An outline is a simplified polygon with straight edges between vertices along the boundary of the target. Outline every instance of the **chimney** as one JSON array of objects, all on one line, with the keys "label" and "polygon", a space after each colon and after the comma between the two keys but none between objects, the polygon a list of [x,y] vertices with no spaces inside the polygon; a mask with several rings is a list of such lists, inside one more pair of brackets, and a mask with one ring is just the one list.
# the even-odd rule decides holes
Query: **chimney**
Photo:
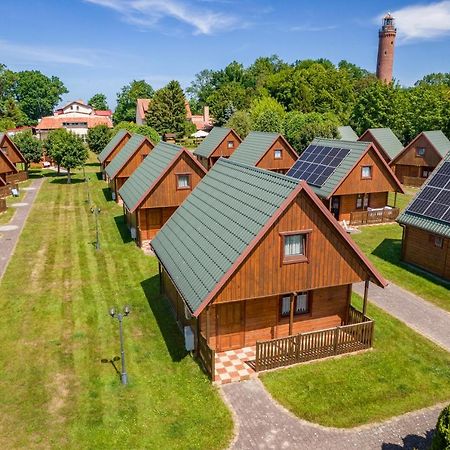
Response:
[{"label": "chimney", "polygon": [[204,106],[203,117],[203,119],[205,124],[209,124],[210,123],[209,106]]}]

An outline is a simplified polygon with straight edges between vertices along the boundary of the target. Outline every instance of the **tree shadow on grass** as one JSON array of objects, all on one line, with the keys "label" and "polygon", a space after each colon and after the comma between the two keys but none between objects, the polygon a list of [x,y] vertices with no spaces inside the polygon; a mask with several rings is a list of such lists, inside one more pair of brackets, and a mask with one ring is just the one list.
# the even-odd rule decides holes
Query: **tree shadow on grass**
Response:
[{"label": "tree shadow on grass", "polygon": [[401,261],[401,257],[402,239],[384,239],[372,252],[372,254],[396,266],[399,266],[410,273],[421,277],[437,285],[447,288],[450,286],[450,283],[439,277],[428,273],[421,269]]},{"label": "tree shadow on grass", "polygon": [[111,191],[109,187],[105,188],[102,188],[102,190],[104,197],[105,197],[106,201],[112,201],[112,195]]},{"label": "tree shadow on grass", "polygon": [[411,450],[415,449],[420,450],[425,450],[430,448],[434,431],[435,429],[426,431],[425,436],[410,434],[402,438],[404,444],[400,445],[388,443],[383,443],[381,447],[382,450]]},{"label": "tree shadow on grass", "polygon": [[63,176],[58,176],[58,178],[52,179],[50,182],[54,184],[76,184],[83,183],[85,182],[83,178],[73,178],[71,179],[71,183],[67,183],[67,176],[65,175]]},{"label": "tree shadow on grass", "polygon": [[90,163],[85,163],[84,165],[87,167],[94,167],[98,166],[98,167],[100,166],[99,162],[92,162]]},{"label": "tree shadow on grass", "polygon": [[132,241],[131,234],[125,222],[125,218],[124,215],[120,215],[114,217],[115,222],[121,236],[123,243],[128,243]]},{"label": "tree shadow on grass", "polygon": [[97,180],[102,180],[103,178],[102,172],[95,172],[95,174],[97,178]]},{"label": "tree shadow on grass", "polygon": [[178,327],[168,301],[159,292],[159,275],[155,275],[150,278],[141,282],[141,285],[153,314],[163,337],[173,362],[178,362],[185,358],[187,354],[187,352],[184,347],[184,340],[179,328]]}]

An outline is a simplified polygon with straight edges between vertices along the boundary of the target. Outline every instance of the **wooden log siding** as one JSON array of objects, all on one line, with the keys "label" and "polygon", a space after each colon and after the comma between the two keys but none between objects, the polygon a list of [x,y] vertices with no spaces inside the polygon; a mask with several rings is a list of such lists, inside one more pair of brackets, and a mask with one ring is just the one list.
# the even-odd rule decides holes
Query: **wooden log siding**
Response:
[{"label": "wooden log siding", "polygon": [[388,209],[365,211],[355,211],[351,213],[350,218],[350,225],[361,225],[382,223],[389,222],[393,222],[398,216],[400,212],[399,208],[392,208]]},{"label": "wooden log siding", "polygon": [[259,371],[272,369],[293,364],[367,349],[372,347],[374,322],[352,307],[350,307],[348,324],[328,329],[302,333],[291,336],[263,341],[257,341],[256,348],[255,370]]},{"label": "wooden log siding", "polygon": [[199,333],[198,342],[199,347],[198,348],[198,355],[203,364],[205,370],[210,378],[210,379],[214,381],[215,371],[215,351],[209,347],[206,340],[201,333]]},{"label": "wooden log siding", "polygon": [[420,187],[426,180],[427,179],[423,177],[405,176],[403,178],[403,183],[405,186]]}]

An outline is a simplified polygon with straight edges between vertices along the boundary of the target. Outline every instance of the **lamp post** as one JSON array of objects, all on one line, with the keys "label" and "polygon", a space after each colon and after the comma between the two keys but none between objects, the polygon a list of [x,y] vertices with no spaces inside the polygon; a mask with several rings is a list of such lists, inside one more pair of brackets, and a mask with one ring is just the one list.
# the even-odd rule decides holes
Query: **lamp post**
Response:
[{"label": "lamp post", "polygon": [[94,215],[95,216],[96,234],[96,250],[99,250],[100,248],[99,233],[98,220],[98,216],[101,211],[100,208],[96,207],[91,207],[91,211]]},{"label": "lamp post", "polygon": [[123,329],[122,324],[123,318],[130,314],[130,310],[129,306],[125,306],[122,313],[116,313],[115,308],[110,308],[109,314],[113,318],[117,318],[119,322],[120,343],[121,351],[121,364],[122,368],[121,373],[121,381],[124,386],[128,383],[128,377],[126,372],[125,361],[124,345],[123,336]]}]

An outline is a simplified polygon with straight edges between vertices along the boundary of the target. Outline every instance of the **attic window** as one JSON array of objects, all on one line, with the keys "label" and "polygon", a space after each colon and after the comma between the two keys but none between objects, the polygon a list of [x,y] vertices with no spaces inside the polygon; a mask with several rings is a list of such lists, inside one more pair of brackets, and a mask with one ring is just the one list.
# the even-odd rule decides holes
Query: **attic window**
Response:
[{"label": "attic window", "polygon": [[285,264],[300,262],[308,262],[308,248],[309,234],[312,230],[301,230],[303,231],[286,232],[280,233],[282,237],[282,263]]},{"label": "attic window", "polygon": [[234,141],[230,140],[232,141],[227,141],[227,148],[234,148]]},{"label": "attic window", "polygon": [[434,236],[434,246],[438,248],[443,248],[443,238],[439,236]]},{"label": "attic window", "polygon": [[372,177],[372,166],[362,166],[361,171],[361,178],[364,179],[371,179]]},{"label": "attic window", "polygon": [[7,156],[8,156],[8,148],[6,147],[2,147],[1,149],[3,153]]},{"label": "attic window", "polygon": [[275,149],[274,152],[274,159],[282,159],[282,149]]},{"label": "attic window", "polygon": [[420,147],[416,149],[416,156],[419,157],[423,157],[425,154],[425,149],[424,147]]},{"label": "attic window", "polygon": [[185,174],[178,174],[176,175],[177,183],[177,188],[178,190],[189,189],[191,188],[191,174],[187,173],[183,173]]}]

